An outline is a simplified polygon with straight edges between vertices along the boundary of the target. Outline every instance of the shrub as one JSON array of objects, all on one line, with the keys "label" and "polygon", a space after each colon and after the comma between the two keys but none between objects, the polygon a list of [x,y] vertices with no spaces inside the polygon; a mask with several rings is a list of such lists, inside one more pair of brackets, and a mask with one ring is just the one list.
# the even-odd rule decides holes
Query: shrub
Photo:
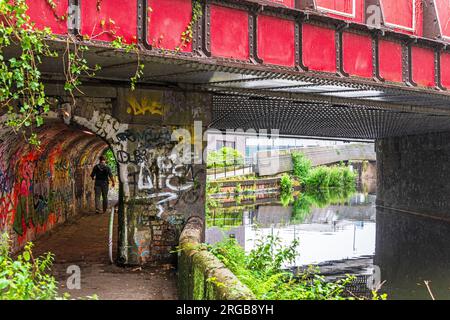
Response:
[{"label": "shrub", "polygon": [[294,201],[294,197],[292,193],[282,193],[280,196],[280,201],[283,207],[287,207]]},{"label": "shrub", "polygon": [[329,167],[322,166],[314,168],[310,172],[310,173],[305,182],[307,189],[322,189],[327,188],[350,189],[354,189],[355,185],[356,173],[352,171],[349,167],[341,166],[337,166]]},{"label": "shrub", "polygon": [[236,239],[228,239],[211,247],[211,252],[229,268],[240,280],[244,284],[254,293],[257,299],[268,300],[340,300],[345,299],[342,295],[345,289],[345,285],[353,279],[351,278],[340,280],[334,283],[326,282],[324,278],[312,272],[303,274],[296,278],[292,273],[283,270],[284,265],[288,263],[293,263],[297,254],[298,241],[294,241],[290,246],[285,247],[281,245],[281,240],[277,237],[273,236],[269,236],[264,239],[258,240],[255,248],[247,254],[243,248],[239,246]]},{"label": "shrub", "polygon": [[354,189],[355,187],[356,180],[357,176],[357,173],[354,171],[350,170],[350,168],[346,167],[343,171],[343,185],[345,188],[349,188]]},{"label": "shrub", "polygon": [[320,166],[322,167],[317,167],[311,170],[311,171],[306,181],[307,188],[312,188],[316,189],[327,188],[329,187],[330,177],[329,171],[328,167],[324,167]]},{"label": "shrub", "polygon": [[15,261],[9,254],[9,239],[5,233],[0,240],[0,300],[53,300],[58,298],[57,293],[57,283],[54,277],[48,274],[54,259],[53,255],[49,253],[41,257],[35,258],[32,253],[32,243],[28,243],[25,247],[23,253],[18,256]]},{"label": "shrub", "polygon": [[240,153],[240,152],[232,148],[228,147],[223,147],[217,151],[213,151],[208,153],[207,160],[207,168],[220,167],[224,167],[238,165],[244,165],[244,157]]},{"label": "shrub", "polygon": [[284,174],[281,178],[280,183],[280,190],[282,195],[291,194],[293,190],[293,182],[291,178],[288,174]]},{"label": "shrub", "polygon": [[344,175],[344,171],[346,168],[338,166],[334,166],[336,167],[332,167],[328,168],[329,176],[329,187],[332,188],[342,188],[344,185],[343,177]]},{"label": "shrub", "polygon": [[299,152],[292,152],[291,157],[292,157],[293,165],[293,172],[295,176],[299,178],[302,183],[307,178],[310,172],[312,165],[311,161],[303,154]]},{"label": "shrub", "polygon": [[[0,235],[0,300],[65,300],[70,299],[70,294],[66,293],[62,296],[58,296],[57,288],[58,284],[56,280],[50,273],[54,258],[53,253],[47,253],[39,257],[34,257],[32,251],[33,244],[30,242],[25,245],[23,252],[14,259],[10,256],[10,243],[7,233]],[[98,300],[98,296],[94,294],[93,296],[80,297],[81,300]]]}]

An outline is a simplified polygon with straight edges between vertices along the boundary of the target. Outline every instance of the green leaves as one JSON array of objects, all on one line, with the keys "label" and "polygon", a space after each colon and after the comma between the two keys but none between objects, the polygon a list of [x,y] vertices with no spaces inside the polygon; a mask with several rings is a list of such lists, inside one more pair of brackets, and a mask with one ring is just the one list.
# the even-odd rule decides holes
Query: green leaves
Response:
[{"label": "green leaves", "polygon": [[356,174],[347,167],[343,165],[329,167],[323,166],[312,168],[312,163],[305,155],[299,152],[292,152],[293,170],[293,174],[300,179],[304,186],[305,186],[309,189],[342,188],[353,189],[355,185]]},{"label": "green leaves", "polygon": [[10,281],[6,279],[0,279],[0,291],[4,289],[10,285]]},{"label": "green leaves", "polygon": [[349,277],[335,282],[327,282],[324,278],[317,274],[317,270],[312,267],[301,274],[295,276],[291,273],[283,270],[283,266],[287,263],[293,263],[297,254],[298,240],[293,241],[290,246],[282,246],[280,238],[273,236],[268,236],[257,241],[255,248],[247,254],[243,248],[239,245],[235,239],[229,239],[210,247],[210,251],[230,269],[239,279],[244,284],[253,292],[258,299],[265,300],[352,300],[355,298],[348,298],[343,295],[346,285],[351,282],[353,278]]},{"label": "green leaves", "polygon": [[293,190],[293,182],[289,175],[288,174],[284,174],[281,178],[280,183],[280,187],[282,195],[283,194],[291,194]]},{"label": "green leaves", "polygon": [[30,253],[27,251],[26,250],[23,254],[23,256],[24,260],[28,262],[29,260],[30,262]]},{"label": "green leaves", "polygon": [[224,167],[228,166],[241,165],[244,163],[244,159],[240,152],[232,148],[228,147],[223,147],[217,151],[213,151],[208,154],[207,160],[207,164],[208,168],[217,167]]},{"label": "green leaves", "polygon": [[4,233],[0,239],[0,251],[2,254],[0,258],[0,300],[45,300],[57,298],[57,281],[50,275],[46,274],[53,261],[53,256],[49,254],[33,260],[32,249],[32,244],[30,243],[25,246],[23,253],[18,256],[15,260],[10,257],[9,252],[9,239]]},{"label": "green leaves", "polygon": [[294,171],[294,175],[299,178],[302,182],[307,178],[311,169],[312,165],[311,161],[302,153],[293,151],[291,155],[293,163]]},{"label": "green leaves", "polygon": [[[0,107],[8,110],[6,124],[12,127],[16,132],[20,131],[26,135],[30,135],[28,128],[35,125],[40,126],[43,122],[43,116],[50,108],[44,91],[44,87],[38,67],[44,57],[56,57],[56,53],[50,50],[45,40],[50,34],[49,28],[43,31],[34,30],[27,13],[27,6],[25,0],[17,0],[13,2],[5,1],[0,1],[0,14],[3,18],[0,24]],[[13,45],[20,50],[20,54],[8,60],[4,60],[4,50]],[[33,136],[28,139],[30,143],[38,145],[37,137]]]}]

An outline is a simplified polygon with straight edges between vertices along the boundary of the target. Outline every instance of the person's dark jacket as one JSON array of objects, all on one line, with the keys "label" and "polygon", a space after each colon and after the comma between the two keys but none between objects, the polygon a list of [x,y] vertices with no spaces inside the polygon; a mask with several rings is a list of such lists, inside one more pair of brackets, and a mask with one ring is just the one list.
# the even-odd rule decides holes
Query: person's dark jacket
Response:
[{"label": "person's dark jacket", "polygon": [[92,179],[95,179],[95,184],[107,184],[108,182],[108,178],[113,178],[113,176],[110,167],[104,164],[100,163],[100,164],[95,165],[92,171],[91,176]]}]

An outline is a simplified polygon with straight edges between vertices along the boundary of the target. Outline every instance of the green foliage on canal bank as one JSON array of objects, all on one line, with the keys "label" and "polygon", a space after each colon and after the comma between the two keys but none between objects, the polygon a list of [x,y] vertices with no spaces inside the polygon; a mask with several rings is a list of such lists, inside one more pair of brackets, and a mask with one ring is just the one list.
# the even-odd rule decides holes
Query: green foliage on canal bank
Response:
[{"label": "green foliage on canal bank", "polygon": [[309,175],[312,165],[311,160],[310,160],[303,154],[299,152],[292,152],[291,157],[292,155],[293,167],[293,173],[302,183],[306,180]]},{"label": "green foliage on canal bank", "polygon": [[288,194],[292,193],[293,189],[293,182],[290,176],[286,174],[284,174],[281,178],[280,182],[280,186],[281,194]]},{"label": "green foliage on canal bank", "polygon": [[311,161],[303,154],[299,152],[292,152],[293,170],[293,175],[299,179],[305,188],[310,189],[339,188],[354,188],[355,186],[356,174],[348,167],[342,164],[337,166],[319,166],[312,169]]},{"label": "green foliage on canal bank", "polygon": [[278,237],[270,236],[266,238],[258,241],[255,248],[247,254],[243,248],[239,245],[235,239],[228,239],[211,247],[211,252],[229,268],[239,279],[244,284],[254,293],[257,299],[266,300],[339,300],[350,299],[343,296],[345,286],[352,280],[351,276],[333,283],[327,282],[320,276],[313,272],[309,272],[305,273],[300,276],[294,276],[293,274],[282,269],[285,263],[292,263],[295,259],[298,242],[294,241],[289,247],[282,247],[281,241]]},{"label": "green foliage on canal bank", "polygon": [[330,167],[320,166],[312,169],[305,181],[306,189],[316,189],[334,188],[351,189],[355,188],[355,184],[356,174],[348,167],[342,165]]},{"label": "green foliage on canal bank", "polygon": [[228,147],[223,147],[217,151],[213,151],[208,153],[207,160],[207,168],[220,168],[232,166],[240,166],[244,164],[244,158],[240,152],[235,149]]}]

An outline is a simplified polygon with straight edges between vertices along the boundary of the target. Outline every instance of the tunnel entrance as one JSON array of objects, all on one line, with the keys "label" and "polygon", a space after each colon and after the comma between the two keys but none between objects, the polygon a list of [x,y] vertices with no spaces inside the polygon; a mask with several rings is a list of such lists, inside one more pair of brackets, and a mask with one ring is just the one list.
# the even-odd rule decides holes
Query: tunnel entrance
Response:
[{"label": "tunnel entrance", "polygon": [[[94,184],[90,175],[100,156],[108,153],[109,147],[105,141],[90,131],[80,127],[70,126],[55,120],[49,120],[37,132],[40,143],[39,148],[27,144],[21,136],[8,131],[2,132],[0,171],[1,181],[0,186],[1,230],[8,233],[12,243],[12,251],[17,252],[29,241],[36,242],[36,250],[43,252],[50,251],[56,254],[56,261],[74,260],[77,255],[80,259],[86,256],[83,245],[94,247],[100,246],[104,252],[104,256],[108,260],[108,227],[109,213],[95,217],[95,195]],[[64,228],[72,229],[68,234],[70,241],[66,244],[53,245],[50,240],[52,234],[65,233]],[[89,233],[92,239],[101,243],[84,244],[77,236],[82,238],[84,234],[77,231],[77,225]],[[109,208],[118,201],[117,192],[112,192],[109,203]],[[112,170],[117,175],[117,167]],[[118,230],[114,230],[115,236]]]},{"label": "tunnel entrance", "polygon": [[[111,208],[117,205],[119,200],[119,187],[118,170],[114,155],[107,142],[86,128],[75,125],[67,125],[58,119],[47,119],[44,125],[36,131],[40,142],[39,149],[27,143],[22,136],[2,127],[0,133],[0,233],[7,233],[11,241],[11,251],[18,254],[27,242],[34,242],[33,253],[36,258],[49,251],[54,254],[52,272],[59,285],[58,290],[60,294],[69,293],[71,298],[86,297],[95,295],[102,299],[177,299],[177,292],[173,265],[159,265],[144,269],[133,267],[120,267],[111,263],[108,252],[109,228]],[[98,162],[101,155],[105,155],[116,181],[116,188],[109,188],[108,197],[108,211],[103,214],[95,214],[95,199],[94,182],[90,176],[93,168]],[[117,209],[113,225],[112,256],[114,262],[118,261],[119,215]],[[80,281],[74,280],[73,275],[79,276]]]}]

